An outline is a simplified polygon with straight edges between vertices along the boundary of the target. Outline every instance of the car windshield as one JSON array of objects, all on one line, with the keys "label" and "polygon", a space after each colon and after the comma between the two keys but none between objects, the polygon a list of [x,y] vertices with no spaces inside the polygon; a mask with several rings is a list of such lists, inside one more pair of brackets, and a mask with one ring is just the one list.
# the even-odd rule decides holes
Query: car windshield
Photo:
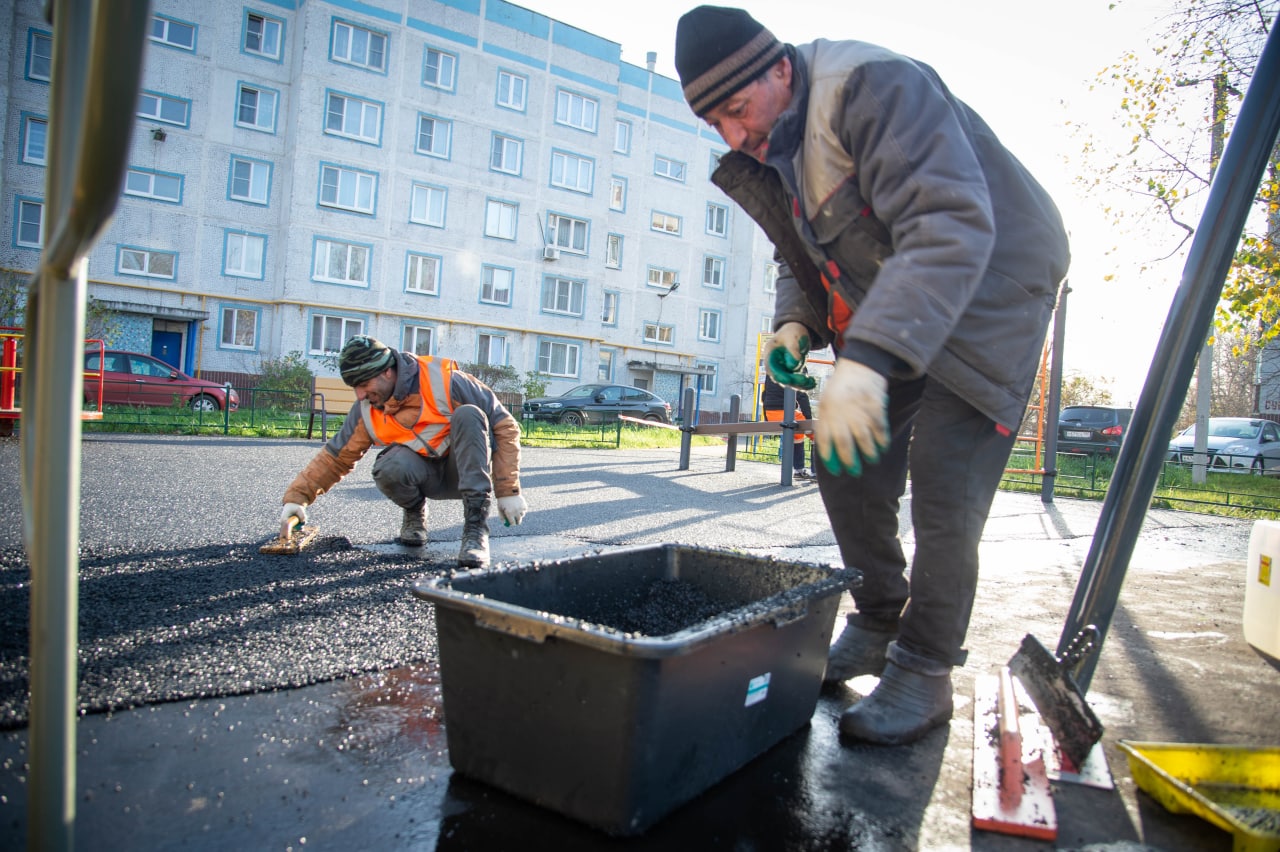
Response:
[{"label": "car windshield", "polygon": [[1116,418],[1111,409],[1100,408],[1066,408],[1061,413],[1060,420],[1084,424],[1111,424]]},{"label": "car windshield", "polygon": [[[1235,421],[1217,421],[1211,420],[1209,427],[1209,436],[1217,438],[1242,439],[1254,439],[1258,437],[1261,427],[1261,423],[1246,421],[1241,422]],[[1196,431],[1194,425],[1184,431],[1182,435],[1189,439],[1195,439]]]},{"label": "car windshield", "polygon": [[591,398],[600,390],[601,386],[597,385],[582,385],[574,388],[565,393],[562,398]]}]

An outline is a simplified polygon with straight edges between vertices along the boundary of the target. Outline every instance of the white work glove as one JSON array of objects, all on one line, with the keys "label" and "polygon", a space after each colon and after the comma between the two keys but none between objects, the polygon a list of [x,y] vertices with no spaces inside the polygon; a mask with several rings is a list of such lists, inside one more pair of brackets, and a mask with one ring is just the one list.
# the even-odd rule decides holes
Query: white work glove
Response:
[{"label": "white work glove", "polygon": [[295,503],[285,503],[282,508],[280,519],[281,539],[288,538],[291,532],[290,525],[290,519],[296,517],[300,526],[305,524],[307,520],[307,513],[304,505]]},{"label": "white work glove", "polygon": [[875,463],[889,446],[889,434],[887,418],[887,379],[871,368],[856,361],[840,358],[831,376],[826,380],[818,407],[815,437],[818,453],[827,470],[834,475],[844,472],[857,477],[862,471],[862,462]]},{"label": "white work glove", "polygon": [[805,390],[814,389],[817,380],[801,372],[810,348],[809,330],[800,322],[786,322],[775,332],[766,344],[764,355],[764,362],[771,377],[781,385],[788,385]]},{"label": "white work glove", "polygon": [[520,525],[528,509],[527,503],[522,495],[518,494],[510,496],[498,497],[497,502],[498,513],[503,520],[505,526]]}]

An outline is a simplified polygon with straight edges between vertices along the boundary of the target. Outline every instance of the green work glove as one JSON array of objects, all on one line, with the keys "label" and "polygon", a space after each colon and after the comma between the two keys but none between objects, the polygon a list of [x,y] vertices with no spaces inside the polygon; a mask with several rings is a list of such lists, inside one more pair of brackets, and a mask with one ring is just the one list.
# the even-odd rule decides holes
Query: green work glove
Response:
[{"label": "green work glove", "polygon": [[797,322],[786,322],[775,332],[766,345],[765,364],[770,376],[781,385],[788,385],[803,390],[812,390],[816,385],[816,381],[813,377],[801,372],[810,347],[807,327]]}]

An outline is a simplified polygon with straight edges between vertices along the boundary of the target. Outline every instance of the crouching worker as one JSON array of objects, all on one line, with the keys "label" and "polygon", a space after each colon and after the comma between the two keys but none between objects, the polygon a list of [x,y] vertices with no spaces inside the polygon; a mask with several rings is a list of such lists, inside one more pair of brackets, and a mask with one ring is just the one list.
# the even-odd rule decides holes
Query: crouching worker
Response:
[{"label": "crouching worker", "polygon": [[357,399],[340,428],[291,483],[284,494],[280,523],[286,531],[292,517],[306,522],[306,507],[348,474],[372,446],[382,447],[373,465],[372,476],[380,491],[404,511],[398,541],[410,547],[426,544],[426,499],[462,499],[464,510],[464,526],[458,563],[467,569],[489,566],[488,519],[495,494],[498,512],[506,524],[520,524],[528,508],[519,486],[520,426],[487,385],[459,369],[452,360],[397,351],[370,336],[350,337],[338,355],[341,379],[353,388]]}]

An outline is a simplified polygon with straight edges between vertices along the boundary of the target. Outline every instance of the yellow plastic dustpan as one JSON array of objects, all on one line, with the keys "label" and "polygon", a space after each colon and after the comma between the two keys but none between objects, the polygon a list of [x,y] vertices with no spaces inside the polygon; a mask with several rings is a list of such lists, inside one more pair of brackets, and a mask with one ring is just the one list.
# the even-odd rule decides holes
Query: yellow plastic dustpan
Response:
[{"label": "yellow plastic dustpan", "polygon": [[1171,812],[1194,814],[1233,834],[1233,852],[1280,852],[1280,747],[1259,747],[1120,741],[1117,745],[1128,754],[1130,769],[1136,784]]}]

